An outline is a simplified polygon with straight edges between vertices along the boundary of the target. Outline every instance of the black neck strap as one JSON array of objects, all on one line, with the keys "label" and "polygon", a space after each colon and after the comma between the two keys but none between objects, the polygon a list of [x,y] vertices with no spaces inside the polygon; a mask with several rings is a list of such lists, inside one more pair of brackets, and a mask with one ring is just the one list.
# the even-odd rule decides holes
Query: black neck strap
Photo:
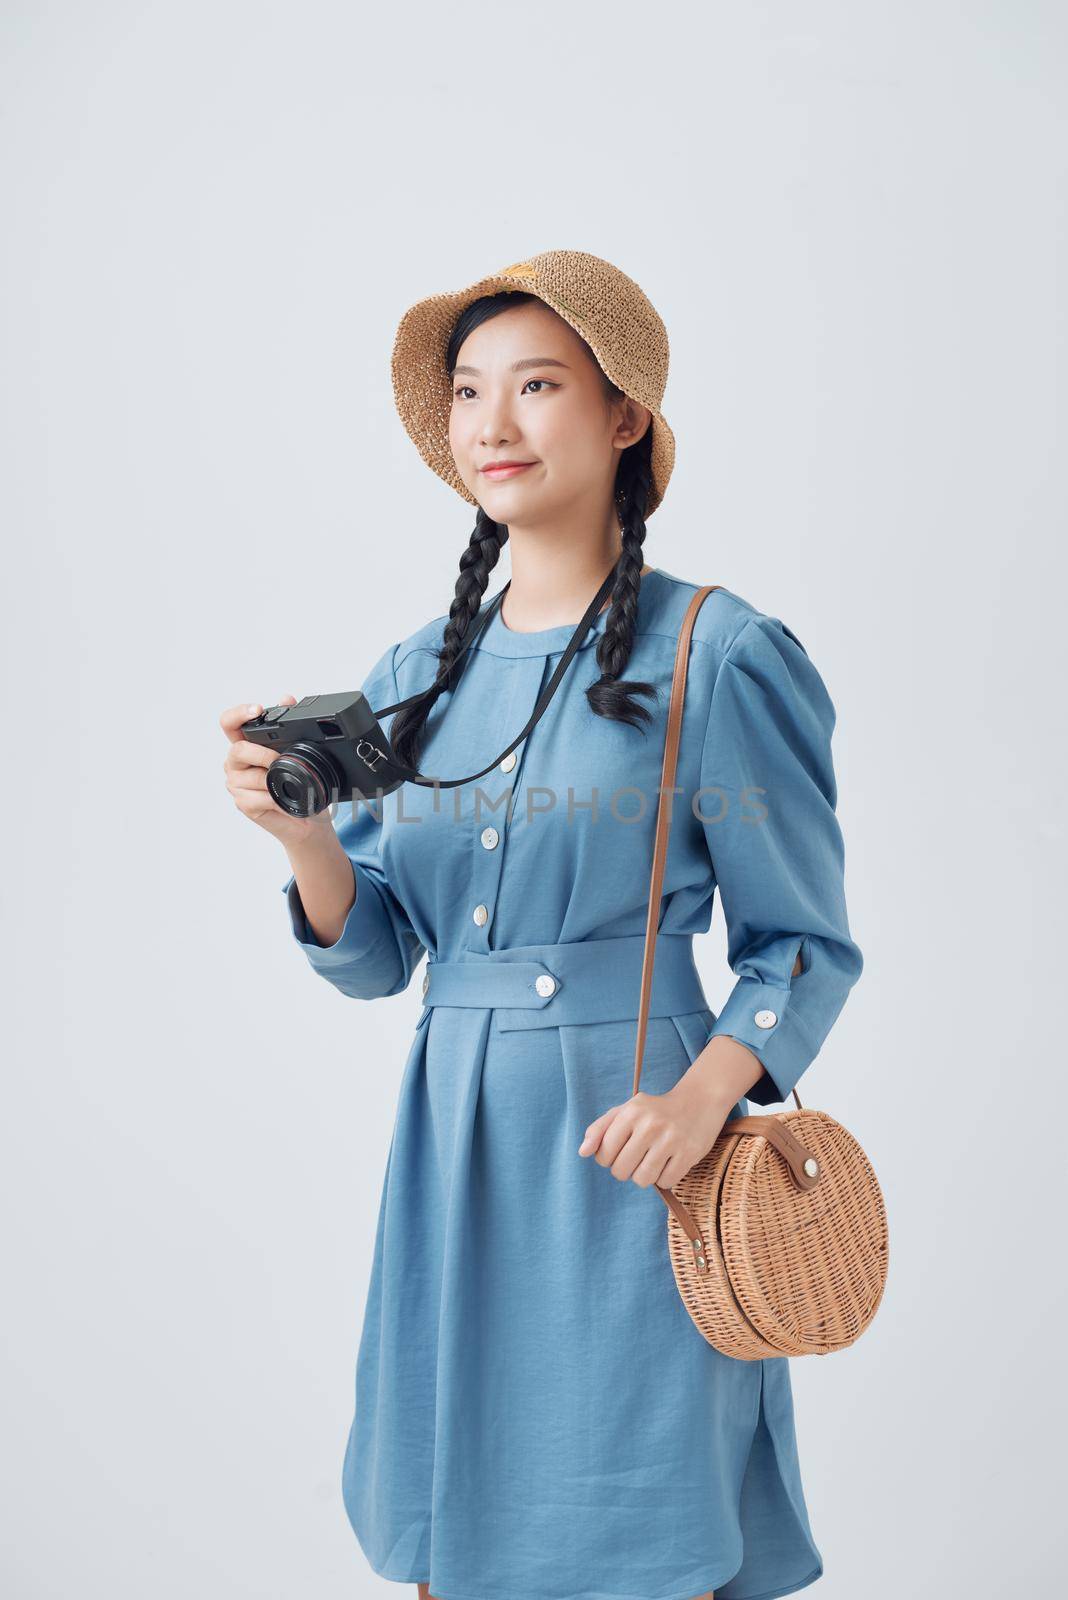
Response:
[{"label": "black neck strap", "polygon": [[[553,673],[542,692],[526,725],[507,747],[482,770],[466,777],[447,780],[427,776],[401,763],[390,753],[379,770],[400,780],[431,787],[452,787],[471,782],[492,770],[525,739],[544,713],[554,695],[570,663],[613,588],[616,574],[614,567],[603,583],[578,624]],[[452,690],[469,658],[468,649],[481,635],[501,606],[505,593],[510,585],[510,579],[489,604],[470,631],[453,666],[448,687]],[[377,719],[397,711],[424,698],[428,691],[424,690],[393,705],[374,710]]]}]

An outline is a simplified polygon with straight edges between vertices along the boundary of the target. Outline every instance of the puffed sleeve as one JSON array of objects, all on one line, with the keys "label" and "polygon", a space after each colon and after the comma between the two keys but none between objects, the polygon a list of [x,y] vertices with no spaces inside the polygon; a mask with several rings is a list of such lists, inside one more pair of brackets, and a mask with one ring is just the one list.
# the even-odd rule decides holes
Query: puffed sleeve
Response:
[{"label": "puffed sleeve", "polygon": [[[337,836],[351,862],[357,893],[338,940],[331,946],[321,946],[308,926],[294,874],[284,883],[293,936],[313,969],[347,997],[368,1000],[397,994],[407,987],[425,950],[402,904],[386,880],[381,857],[381,806],[391,802],[371,796],[368,801],[347,801],[339,805],[333,822]],[[361,689],[373,708],[394,704],[402,698],[396,686],[395,646],[389,649],[370,672]],[[387,734],[393,719],[391,715],[381,723]]]},{"label": "puffed sleeve", "polygon": [[[785,1099],[821,1048],[862,970],[863,956],[850,934],[844,888],[844,841],[836,813],[837,789],[830,745],[837,714],[819,673],[798,638],[778,619],[757,614],[742,627],[721,663],[712,694],[701,767],[702,794],[699,805],[728,930],[728,962],[737,979],[710,1033],[734,1036],[758,1056],[766,1070],[745,1097],[761,1106]],[[800,952],[801,971],[792,976]]]}]

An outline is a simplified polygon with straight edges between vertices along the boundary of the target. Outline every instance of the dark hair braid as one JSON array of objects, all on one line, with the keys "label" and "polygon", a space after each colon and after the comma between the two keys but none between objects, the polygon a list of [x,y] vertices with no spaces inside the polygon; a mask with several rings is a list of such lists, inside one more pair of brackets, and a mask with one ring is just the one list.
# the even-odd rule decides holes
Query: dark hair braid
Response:
[{"label": "dark hair braid", "polygon": [[389,732],[390,745],[402,763],[411,766],[418,766],[417,740],[433,707],[446,687],[472,621],[478,615],[491,573],[508,538],[508,526],[492,521],[480,506],[468,545],[460,558],[460,572],[438,656],[438,668],[434,680],[414,704],[396,713]]},{"label": "dark hair braid", "polygon": [[646,529],[645,512],[652,482],[651,465],[652,431],[648,428],[642,438],[623,453],[616,479],[616,498],[622,529],[622,550],[615,569],[615,578],[605,630],[597,646],[597,660],[603,675],[585,691],[592,710],[598,714],[636,727],[651,720],[651,712],[633,697],[643,695],[658,698],[657,686],[640,680],[619,681],[630,658],[637,616]]}]

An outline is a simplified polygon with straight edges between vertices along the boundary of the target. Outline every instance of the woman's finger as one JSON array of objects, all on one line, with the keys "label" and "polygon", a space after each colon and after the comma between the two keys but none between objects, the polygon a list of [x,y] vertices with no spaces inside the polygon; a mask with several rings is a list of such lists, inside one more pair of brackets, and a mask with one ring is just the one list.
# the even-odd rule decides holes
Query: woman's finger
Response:
[{"label": "woman's finger", "polygon": [[270,814],[277,814],[280,818],[288,820],[287,815],[275,803],[266,791],[248,787],[231,787],[230,792],[235,805],[245,815],[257,821]]},{"label": "woman's finger", "polygon": [[[241,729],[244,723],[261,714],[265,708],[260,702],[234,705],[222,713],[219,719],[220,726],[232,742],[247,742],[242,739]],[[282,696],[275,704],[284,705],[296,705],[296,697],[290,693]]]},{"label": "woman's finger", "polygon": [[630,1180],[640,1187],[649,1187],[656,1183],[663,1183],[663,1174],[674,1164],[674,1157],[670,1155],[662,1142],[647,1149],[645,1153],[629,1173]]},{"label": "woman's finger", "polygon": [[231,742],[242,741],[241,728],[243,724],[261,713],[264,708],[258,703],[248,703],[230,707],[220,715],[219,724]]},{"label": "woman's finger", "polygon": [[613,1106],[589,1124],[582,1142],[579,1148],[579,1153],[583,1155],[593,1154],[598,1148],[602,1138],[618,1110],[619,1106]]},{"label": "woman's finger", "polygon": [[247,790],[267,792],[267,774],[265,769],[257,766],[229,767],[223,764],[227,774],[228,786],[231,791]]},{"label": "woman's finger", "polygon": [[239,767],[257,767],[262,769],[270,766],[277,758],[279,752],[246,740],[240,739],[232,743],[225,760],[229,770]]}]

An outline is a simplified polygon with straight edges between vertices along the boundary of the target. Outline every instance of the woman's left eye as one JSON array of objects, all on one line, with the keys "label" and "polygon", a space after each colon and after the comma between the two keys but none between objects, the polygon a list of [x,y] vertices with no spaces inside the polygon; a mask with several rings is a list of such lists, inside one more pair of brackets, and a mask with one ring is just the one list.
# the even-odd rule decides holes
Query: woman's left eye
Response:
[{"label": "woman's left eye", "polygon": [[546,380],[534,379],[530,379],[524,386],[524,390],[531,383],[541,384],[546,387],[556,387],[559,386]]}]

